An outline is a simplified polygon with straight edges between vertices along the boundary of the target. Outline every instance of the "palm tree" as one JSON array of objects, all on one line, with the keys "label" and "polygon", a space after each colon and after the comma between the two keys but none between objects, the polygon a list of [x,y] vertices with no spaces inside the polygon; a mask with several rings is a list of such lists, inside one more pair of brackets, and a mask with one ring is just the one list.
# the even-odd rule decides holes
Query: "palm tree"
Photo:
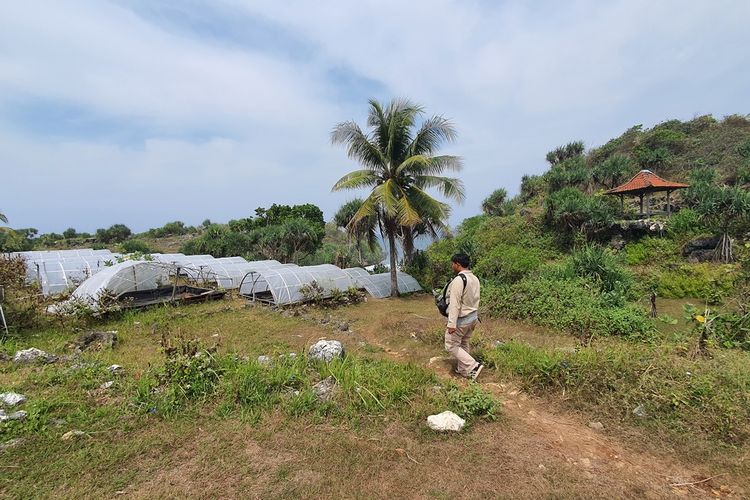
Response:
[{"label": "palm tree", "polygon": [[366,242],[371,252],[379,248],[376,233],[378,222],[376,217],[372,216],[361,219],[356,224],[351,224],[352,220],[362,205],[363,201],[361,198],[356,198],[341,206],[334,216],[333,221],[337,228],[342,228],[347,230],[350,242],[352,238],[355,242],[360,266],[364,265],[362,250],[362,242]]},{"label": "palm tree", "polygon": [[390,258],[391,296],[398,296],[396,260],[396,238],[405,231],[401,228],[411,228],[429,221],[446,221],[451,207],[427,194],[426,189],[436,188],[447,198],[462,202],[464,198],[463,184],[459,179],[441,176],[446,170],[459,171],[462,166],[460,157],[447,155],[434,155],[439,146],[456,138],[456,132],[450,121],[438,114],[426,119],[417,130],[416,120],[424,113],[424,108],[405,99],[394,99],[385,107],[375,100],[370,100],[367,124],[369,130],[366,134],[355,122],[340,122],[331,133],[331,143],[346,145],[349,158],[356,160],[363,168],[351,172],[334,183],[333,191],[348,189],[371,188],[370,193],[352,218],[350,225],[355,226],[366,217],[376,217],[383,237],[388,241]]},{"label": "palm tree", "polygon": [[[8,219],[6,215],[2,213],[0,213],[0,222],[7,224],[8,223]],[[10,231],[10,228],[2,226],[0,226],[0,232],[6,232]]]}]

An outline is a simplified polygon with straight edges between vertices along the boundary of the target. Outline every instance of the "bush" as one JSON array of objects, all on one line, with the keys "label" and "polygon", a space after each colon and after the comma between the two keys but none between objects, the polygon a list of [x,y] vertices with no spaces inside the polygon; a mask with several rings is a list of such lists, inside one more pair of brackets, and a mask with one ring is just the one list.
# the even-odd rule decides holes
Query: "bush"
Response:
[{"label": "bush", "polygon": [[576,188],[568,187],[550,194],[545,201],[547,225],[557,230],[562,239],[569,243],[575,233],[584,233],[590,238],[597,232],[609,226],[614,220],[615,210],[611,204],[600,197],[588,196]]},{"label": "bush", "polygon": [[569,266],[571,273],[576,276],[589,278],[600,286],[601,292],[627,297],[631,290],[633,282],[633,278],[630,272],[622,266],[619,258],[609,249],[596,245],[587,245],[582,248],[574,251],[571,255]]},{"label": "bush", "polygon": [[148,244],[141,240],[136,239],[132,239],[126,241],[121,244],[121,248],[123,253],[136,253],[147,254],[154,252]]},{"label": "bush", "polygon": [[632,306],[614,306],[610,300],[600,292],[600,285],[586,278],[565,279],[541,275],[523,279],[514,285],[501,287],[487,286],[483,289],[482,302],[483,309],[492,316],[521,320],[528,320],[538,325],[554,328],[586,340],[595,335],[612,335],[641,339],[650,338],[654,332],[654,328],[643,310]]},{"label": "bush", "polygon": [[501,284],[511,284],[521,279],[538,268],[543,263],[543,253],[537,249],[511,245],[499,244],[477,262],[473,270],[481,280],[489,280]]},{"label": "bush", "polygon": [[673,240],[665,238],[661,238],[645,237],[640,240],[628,243],[625,247],[624,251],[626,260],[628,265],[638,265],[656,263],[662,263],[673,260],[679,256],[679,249],[677,243]]},{"label": "bush", "polygon": [[692,209],[684,208],[671,216],[667,221],[667,232],[670,237],[679,237],[696,235],[705,229],[705,225],[702,223],[700,215]]},{"label": "bush", "polygon": [[665,268],[658,272],[655,278],[657,292],[659,296],[667,298],[694,298],[704,300],[711,304],[720,303],[732,290],[736,276],[737,266],[733,265],[718,265],[707,263],[699,264],[686,264]]},{"label": "bush", "polygon": [[496,400],[489,394],[483,391],[479,386],[472,384],[469,388],[462,391],[456,387],[452,387],[448,393],[448,399],[451,410],[463,418],[470,422],[475,418],[478,417],[493,421],[497,418],[496,412],[497,404]]}]

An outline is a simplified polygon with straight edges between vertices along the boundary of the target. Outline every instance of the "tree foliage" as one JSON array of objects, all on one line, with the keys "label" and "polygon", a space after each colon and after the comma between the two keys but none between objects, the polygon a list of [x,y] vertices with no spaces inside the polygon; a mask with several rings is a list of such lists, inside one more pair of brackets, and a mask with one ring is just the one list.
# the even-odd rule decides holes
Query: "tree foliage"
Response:
[{"label": "tree foliage", "polygon": [[436,188],[447,198],[460,202],[464,199],[463,183],[458,179],[443,176],[444,171],[461,169],[461,159],[455,156],[435,154],[440,146],[455,139],[457,133],[449,120],[439,115],[428,118],[418,128],[417,119],[425,113],[422,107],[404,99],[395,99],[385,106],[375,100],[369,100],[368,129],[366,133],[354,122],[342,122],[335,126],[331,134],[331,143],[345,145],[349,158],[358,162],[362,168],[344,176],[334,184],[333,190],[358,189],[369,188],[370,192],[352,219],[352,225],[367,217],[375,217],[389,245],[392,295],[397,295],[396,266],[396,240],[399,235],[413,236],[411,229],[420,224],[430,226],[435,222],[447,220],[450,206],[428,195],[427,189]]}]

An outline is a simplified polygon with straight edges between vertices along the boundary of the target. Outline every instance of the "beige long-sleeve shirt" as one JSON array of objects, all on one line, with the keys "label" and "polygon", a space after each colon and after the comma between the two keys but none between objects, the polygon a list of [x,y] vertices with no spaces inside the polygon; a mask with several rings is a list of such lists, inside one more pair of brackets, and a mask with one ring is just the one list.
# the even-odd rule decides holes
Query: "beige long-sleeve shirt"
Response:
[{"label": "beige long-sleeve shirt", "polygon": [[448,328],[455,328],[459,317],[464,317],[477,311],[479,307],[480,297],[480,284],[478,278],[469,270],[464,270],[459,274],[464,274],[467,282],[464,290],[463,280],[457,275],[452,281],[448,288],[446,295],[446,299],[449,305],[448,310]]}]

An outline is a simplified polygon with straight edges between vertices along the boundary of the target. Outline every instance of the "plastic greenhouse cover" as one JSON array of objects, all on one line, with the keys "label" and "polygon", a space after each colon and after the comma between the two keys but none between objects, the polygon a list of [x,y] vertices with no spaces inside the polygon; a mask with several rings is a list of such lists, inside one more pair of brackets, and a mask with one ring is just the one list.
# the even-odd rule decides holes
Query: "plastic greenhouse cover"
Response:
[{"label": "plastic greenhouse cover", "polygon": [[35,252],[21,252],[13,254],[24,259],[26,267],[26,278],[28,282],[39,282],[43,295],[50,295],[60,293],[78,284],[98,272],[108,264],[115,263],[116,255],[107,250],[97,250],[85,249],[80,250],[43,251]]},{"label": "plastic greenhouse cover", "polygon": [[[370,278],[373,285],[375,287],[371,294],[376,297],[383,298],[390,296],[391,287],[390,278],[390,273],[379,274],[371,275]],[[399,293],[410,293],[423,290],[418,281],[408,274],[398,271],[397,273],[398,289]]]},{"label": "plastic greenhouse cover", "polygon": [[80,300],[96,308],[99,300],[104,294],[116,297],[128,292],[152,290],[169,285],[176,270],[175,266],[159,262],[141,261],[126,261],[106,268],[80,285],[71,296],[71,300]]},{"label": "plastic greenhouse cover", "polygon": [[103,260],[97,259],[94,255],[86,258],[44,261],[36,263],[37,277],[44,295],[52,295],[64,292],[77,286],[92,276],[107,268],[107,266]]},{"label": "plastic greenhouse cover", "polygon": [[293,265],[284,265],[251,273],[243,282],[240,293],[250,298],[259,293],[270,291],[273,297],[275,304],[279,305],[295,303],[304,301],[305,297],[300,291],[303,286],[316,282],[322,289],[324,297],[330,297],[334,290],[345,290],[356,285],[354,281],[338,267],[328,264],[324,265],[300,267]]}]

